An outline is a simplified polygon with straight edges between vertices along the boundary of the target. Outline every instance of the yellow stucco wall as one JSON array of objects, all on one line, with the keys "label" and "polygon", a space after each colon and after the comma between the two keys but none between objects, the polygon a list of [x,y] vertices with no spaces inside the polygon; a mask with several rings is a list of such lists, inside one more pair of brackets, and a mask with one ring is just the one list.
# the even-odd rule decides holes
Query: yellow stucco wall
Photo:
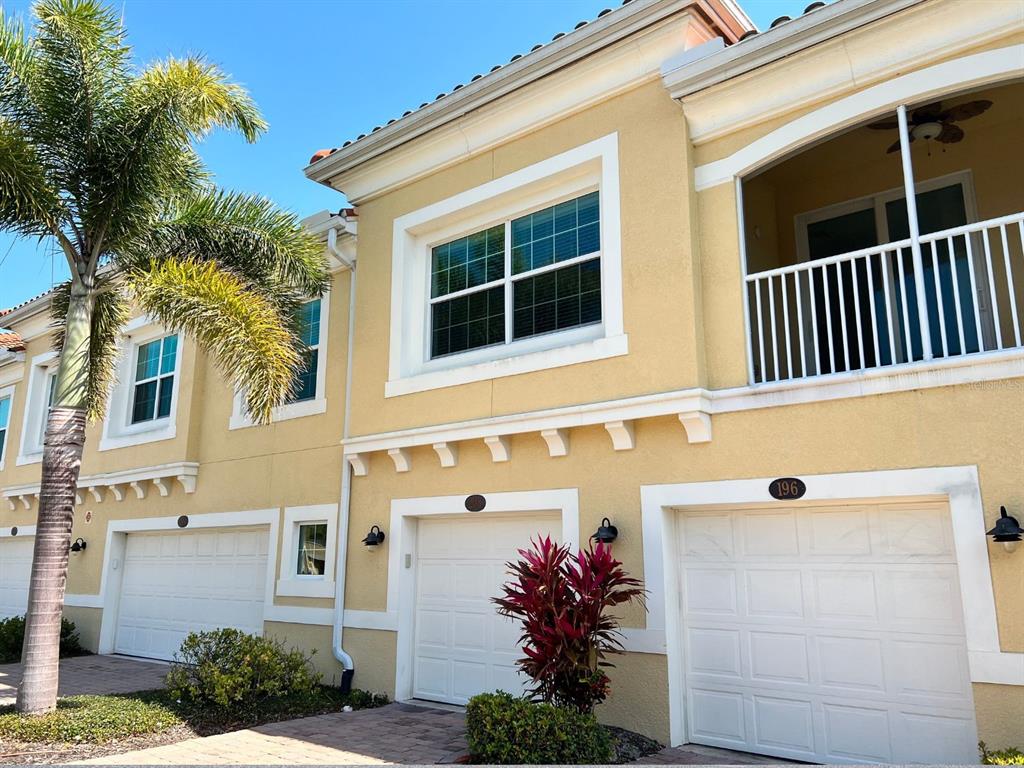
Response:
[{"label": "yellow stucco wall", "polygon": [[[512,413],[693,386],[700,382],[692,266],[686,255],[691,229],[685,126],[677,106],[658,82],[653,82],[362,205],[359,210],[359,268],[351,434],[356,435]],[[384,383],[387,378],[393,219],[613,132],[618,132],[621,197],[624,328],[629,337],[630,355],[388,399],[384,397]]]}]

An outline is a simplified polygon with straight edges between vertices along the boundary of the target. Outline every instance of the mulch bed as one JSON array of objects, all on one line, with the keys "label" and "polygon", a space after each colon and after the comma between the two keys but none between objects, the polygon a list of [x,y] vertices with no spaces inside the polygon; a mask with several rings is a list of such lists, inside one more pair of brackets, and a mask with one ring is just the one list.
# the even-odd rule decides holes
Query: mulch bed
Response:
[{"label": "mulch bed", "polygon": [[605,726],[612,736],[616,754],[614,764],[627,764],[662,750],[663,745],[656,741],[640,734],[624,729],[612,726]]}]

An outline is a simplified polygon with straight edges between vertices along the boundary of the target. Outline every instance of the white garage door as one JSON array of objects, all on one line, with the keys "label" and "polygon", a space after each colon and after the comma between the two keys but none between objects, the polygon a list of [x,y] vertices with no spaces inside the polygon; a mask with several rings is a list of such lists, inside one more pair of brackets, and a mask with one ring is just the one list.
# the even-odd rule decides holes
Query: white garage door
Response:
[{"label": "white garage door", "polygon": [[516,549],[528,548],[531,538],[547,534],[557,541],[561,538],[561,516],[528,514],[511,517],[471,516],[420,519],[418,526],[414,660],[414,697],[463,705],[474,694],[501,689],[519,695],[526,681],[517,671],[515,661],[523,655],[518,644],[519,624],[496,614],[491,598],[501,595],[500,586],[507,580],[505,563],[517,558]]},{"label": "white garage door", "polygon": [[255,634],[262,634],[268,559],[268,532],[266,528],[246,529],[205,530],[185,533],[128,534],[115,644],[115,652],[151,658],[171,659],[189,632],[231,627]]},{"label": "white garage door", "polygon": [[976,732],[955,556],[947,508],[942,504],[877,505],[687,513],[680,519],[686,717],[690,741],[815,762],[976,763]]},{"label": "white garage door", "polygon": [[26,609],[33,552],[34,539],[29,537],[0,540],[0,618],[23,615]]}]

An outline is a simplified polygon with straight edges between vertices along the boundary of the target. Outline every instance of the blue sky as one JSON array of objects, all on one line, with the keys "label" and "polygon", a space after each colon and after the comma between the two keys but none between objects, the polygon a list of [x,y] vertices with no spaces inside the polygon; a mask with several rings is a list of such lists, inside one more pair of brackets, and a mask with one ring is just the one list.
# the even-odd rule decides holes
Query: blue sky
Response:
[{"label": "blue sky", "polygon": [[[139,66],[170,54],[204,53],[250,90],[271,127],[257,144],[249,145],[235,135],[214,135],[201,146],[201,153],[222,187],[263,194],[303,216],[325,208],[337,209],[345,202],[340,194],[305,179],[302,168],[317,148],[336,146],[480,74],[585,19],[620,0],[380,0],[373,2],[329,2],[325,0],[114,0],[121,8]],[[63,261],[48,242],[23,241],[0,232],[0,309],[42,292],[67,274]],[[740,0],[761,30],[780,15],[798,16],[810,0]],[[26,14],[29,0],[0,0],[6,15]]]}]

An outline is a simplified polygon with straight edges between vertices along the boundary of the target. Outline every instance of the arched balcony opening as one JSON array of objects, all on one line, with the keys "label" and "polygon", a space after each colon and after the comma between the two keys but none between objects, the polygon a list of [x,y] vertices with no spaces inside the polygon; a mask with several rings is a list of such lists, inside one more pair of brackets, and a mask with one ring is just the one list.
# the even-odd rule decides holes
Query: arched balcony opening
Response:
[{"label": "arched balcony opening", "polygon": [[741,186],[748,338],[747,360],[751,383],[755,384],[908,365],[972,355],[996,355],[1022,346],[1024,324],[1024,152],[1019,144],[1024,117],[1024,83],[1014,82],[911,104],[806,148],[744,179]]}]

